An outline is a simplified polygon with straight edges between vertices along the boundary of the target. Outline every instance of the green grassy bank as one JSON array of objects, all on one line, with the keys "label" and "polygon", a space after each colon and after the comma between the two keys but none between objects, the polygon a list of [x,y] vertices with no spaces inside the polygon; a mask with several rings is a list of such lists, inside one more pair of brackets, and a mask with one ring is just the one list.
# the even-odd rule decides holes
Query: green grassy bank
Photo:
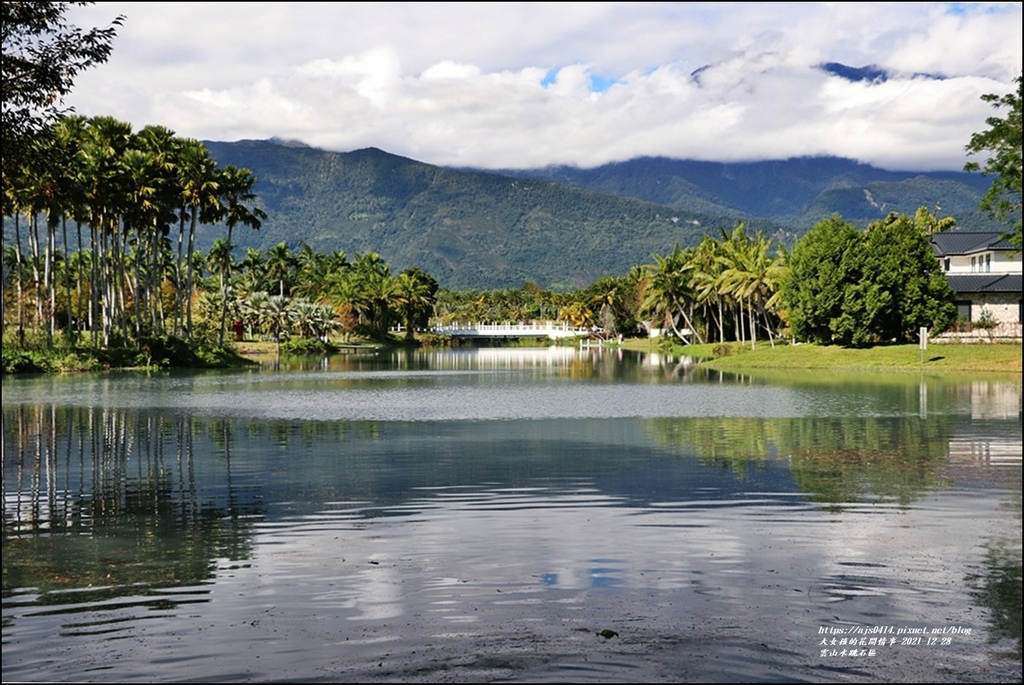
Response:
[{"label": "green grassy bank", "polygon": [[[807,344],[771,346],[769,342],[761,341],[754,350],[737,344],[721,345],[676,345],[671,349],[675,354],[688,355],[705,359],[700,364],[717,370],[730,371],[813,369],[837,371],[883,371],[1022,374],[1022,347],[1018,344],[930,344],[924,352],[916,345],[889,345],[858,349]],[[647,340],[625,341],[624,348],[640,350],[661,350],[656,342]]]}]

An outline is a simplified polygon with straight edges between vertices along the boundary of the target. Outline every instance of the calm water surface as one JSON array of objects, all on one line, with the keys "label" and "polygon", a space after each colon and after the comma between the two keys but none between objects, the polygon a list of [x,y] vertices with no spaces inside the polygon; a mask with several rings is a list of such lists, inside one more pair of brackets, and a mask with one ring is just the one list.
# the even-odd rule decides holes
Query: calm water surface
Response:
[{"label": "calm water surface", "polygon": [[772,382],[700,371],[688,359],[602,350],[504,348],[337,356],[320,362],[268,364],[257,370],[196,374],[124,374],[3,380],[3,679],[8,681],[121,682],[682,682],[1021,682],[1021,380],[869,375],[848,378],[816,374]]}]

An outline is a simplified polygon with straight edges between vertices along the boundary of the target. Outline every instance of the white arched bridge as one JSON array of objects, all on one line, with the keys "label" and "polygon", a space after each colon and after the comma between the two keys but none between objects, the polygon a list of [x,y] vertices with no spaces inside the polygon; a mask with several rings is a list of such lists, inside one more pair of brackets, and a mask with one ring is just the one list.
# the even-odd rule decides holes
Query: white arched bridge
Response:
[{"label": "white arched bridge", "polygon": [[464,338],[520,338],[529,337],[558,339],[588,337],[596,331],[590,328],[572,327],[563,322],[544,321],[546,322],[514,323],[488,324],[482,323],[456,323],[432,326],[428,331],[434,335]]}]

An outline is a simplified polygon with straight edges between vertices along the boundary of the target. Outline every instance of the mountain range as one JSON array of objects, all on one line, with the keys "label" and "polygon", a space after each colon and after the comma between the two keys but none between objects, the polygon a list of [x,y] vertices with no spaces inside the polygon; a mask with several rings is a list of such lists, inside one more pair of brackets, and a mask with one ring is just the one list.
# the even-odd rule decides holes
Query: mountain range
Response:
[{"label": "mountain range", "polygon": [[[529,170],[490,171],[435,166],[373,148],[344,152],[331,152],[281,140],[203,141],[218,164],[248,168],[256,177],[257,204],[269,214],[259,231],[235,230],[235,245],[264,250],[282,241],[294,249],[304,242],[319,252],[377,253],[396,271],[417,267],[433,275],[444,288],[487,289],[518,287],[530,281],[553,291],[585,287],[600,277],[624,275],[635,265],[653,263],[653,255],[697,244],[706,234],[718,237],[744,222],[750,235],[759,230],[789,246],[818,221],[836,213],[861,228],[893,211],[912,215],[922,205],[939,216],[955,216],[961,230],[1005,230],[977,208],[991,181],[978,173],[888,171],[846,159],[829,157],[734,163],[642,158],[586,169],[563,166]],[[201,248],[221,234],[209,227],[199,238]]]}]

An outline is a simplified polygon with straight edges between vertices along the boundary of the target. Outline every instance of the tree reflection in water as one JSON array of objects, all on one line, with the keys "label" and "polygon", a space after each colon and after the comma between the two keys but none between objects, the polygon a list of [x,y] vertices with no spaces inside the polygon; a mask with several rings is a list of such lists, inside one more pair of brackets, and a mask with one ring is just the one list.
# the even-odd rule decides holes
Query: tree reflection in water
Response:
[{"label": "tree reflection in water", "polygon": [[[978,602],[989,610],[992,629],[990,640],[996,642],[1006,639],[1014,642],[1009,656],[1019,661],[1022,657],[1022,547],[1021,530],[1018,526],[1016,536],[989,540],[986,545],[985,567],[981,573],[967,577],[968,584],[973,588],[973,593]],[[1017,520],[1021,520],[1021,501],[1018,497],[1015,503]]]},{"label": "tree reflection in water", "polygon": [[[223,426],[208,423],[203,431],[192,417],[154,414],[122,409],[38,406],[4,408],[4,470],[5,492],[3,544],[5,598],[17,589],[32,588],[34,605],[68,604],[64,591],[75,590],[77,603],[87,605],[107,599],[134,597],[141,604],[157,608],[171,601],[168,594],[153,592],[159,589],[200,585],[213,578],[219,559],[238,564],[251,554],[252,518],[262,512],[258,493],[231,486],[230,441],[223,441]],[[205,470],[220,469],[220,473],[198,473],[194,453],[206,449],[221,458],[201,460]],[[196,481],[203,478],[202,496]]]},{"label": "tree reflection in water", "polygon": [[652,430],[659,442],[684,453],[693,452],[706,464],[718,464],[740,475],[753,461],[779,459],[788,461],[793,478],[810,500],[835,507],[872,500],[892,501],[906,506],[938,484],[940,468],[946,461],[953,426],[951,420],[931,419],[927,421],[912,417],[802,417],[775,419],[720,417],[652,420]]}]

